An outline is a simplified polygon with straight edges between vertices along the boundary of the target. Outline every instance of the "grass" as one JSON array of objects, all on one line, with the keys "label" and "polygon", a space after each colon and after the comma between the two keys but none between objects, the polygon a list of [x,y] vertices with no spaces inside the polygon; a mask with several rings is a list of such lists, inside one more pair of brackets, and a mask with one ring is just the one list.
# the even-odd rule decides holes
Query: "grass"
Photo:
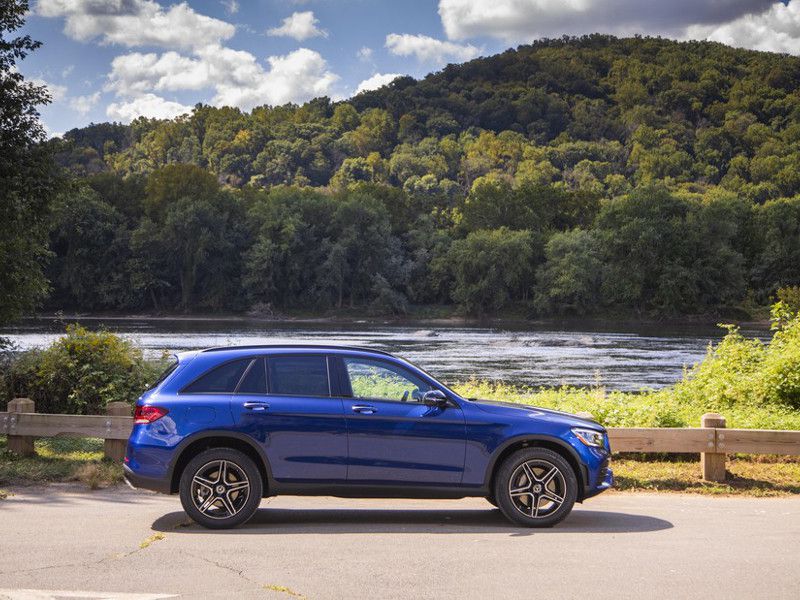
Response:
[{"label": "grass", "polygon": [[793,459],[762,456],[735,457],[728,460],[727,467],[728,477],[725,483],[706,482],[701,479],[699,459],[688,459],[684,457],[672,459],[643,460],[621,455],[611,461],[615,476],[615,489],[621,491],[678,492],[711,495],[737,495],[761,497],[773,497],[800,494],[800,459]]},{"label": "grass", "polygon": [[18,457],[7,449],[7,442],[5,436],[0,436],[0,486],[43,484],[57,482],[81,482],[91,489],[96,489],[122,482],[122,465],[103,459],[103,440],[86,438],[42,438],[35,441],[36,456],[28,457]]}]

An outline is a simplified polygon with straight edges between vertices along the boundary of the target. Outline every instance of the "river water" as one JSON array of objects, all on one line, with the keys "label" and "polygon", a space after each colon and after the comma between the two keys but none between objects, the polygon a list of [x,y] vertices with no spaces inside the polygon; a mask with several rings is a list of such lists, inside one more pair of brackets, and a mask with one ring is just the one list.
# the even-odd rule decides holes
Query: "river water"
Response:
[{"label": "river water", "polygon": [[[543,325],[539,326],[477,327],[378,324],[368,323],[335,324],[191,319],[110,319],[82,318],[77,320],[91,329],[106,328],[132,340],[143,348],[146,356],[155,357],[164,352],[220,346],[251,344],[314,343],[358,345],[392,352],[424,368],[447,383],[476,378],[533,386],[587,386],[601,384],[608,389],[629,391],[667,386],[681,378],[684,369],[701,360],[709,344],[722,338],[723,330],[712,326],[649,326]],[[21,350],[46,346],[63,333],[64,323],[43,319],[28,319],[13,327],[0,329],[0,336],[10,338]],[[742,330],[745,335],[767,338],[766,330]]]}]

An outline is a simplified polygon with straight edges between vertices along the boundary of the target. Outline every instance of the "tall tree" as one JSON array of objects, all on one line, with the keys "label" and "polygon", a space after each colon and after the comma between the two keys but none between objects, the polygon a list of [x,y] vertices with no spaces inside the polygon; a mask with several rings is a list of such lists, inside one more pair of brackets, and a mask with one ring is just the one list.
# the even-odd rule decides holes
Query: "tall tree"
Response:
[{"label": "tall tree", "polygon": [[24,0],[0,0],[0,220],[3,230],[0,240],[0,323],[8,322],[34,306],[45,295],[48,285],[42,268],[48,255],[48,211],[58,183],[58,176],[49,148],[44,144],[45,136],[36,106],[48,103],[51,98],[46,88],[27,82],[17,68],[17,63],[41,45],[27,35],[15,37],[15,32],[23,26],[24,17],[28,10],[28,2]]}]

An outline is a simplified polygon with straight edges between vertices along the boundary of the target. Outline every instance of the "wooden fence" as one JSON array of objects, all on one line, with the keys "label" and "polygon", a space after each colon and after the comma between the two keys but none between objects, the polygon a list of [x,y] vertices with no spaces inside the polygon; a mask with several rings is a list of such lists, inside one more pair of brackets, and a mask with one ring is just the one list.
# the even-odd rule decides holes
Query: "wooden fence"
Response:
[{"label": "wooden fence", "polygon": [[[608,428],[611,447],[614,452],[661,453],[700,453],[703,478],[710,481],[725,481],[726,455],[732,453],[800,455],[800,431],[757,430],[749,429],[727,429],[724,417],[714,413],[703,414],[699,428]],[[35,403],[29,399],[17,398],[8,403],[8,412],[0,412],[0,434],[8,436],[8,449],[22,455],[34,454],[34,439],[38,437],[89,437],[105,439],[105,455],[114,460],[122,460],[125,454],[126,442],[133,425],[130,405],[121,402],[109,403],[106,415],[56,415],[35,413]]]}]

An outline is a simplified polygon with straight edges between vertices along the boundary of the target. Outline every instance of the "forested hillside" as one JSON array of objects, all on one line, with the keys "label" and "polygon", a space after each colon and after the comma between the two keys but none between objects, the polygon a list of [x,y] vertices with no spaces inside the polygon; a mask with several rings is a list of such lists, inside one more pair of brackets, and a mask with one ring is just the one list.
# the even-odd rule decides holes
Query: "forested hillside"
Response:
[{"label": "forested hillside", "polygon": [[492,314],[512,307],[529,315],[619,313],[666,314],[708,313],[766,303],[779,287],[800,284],[800,59],[703,42],[681,43],[658,39],[598,37],[545,41],[442,70],[419,82],[407,77],[340,103],[318,98],[301,106],[259,107],[250,112],[198,105],[190,115],[167,121],[140,119],[130,125],[100,124],[67,132],[58,158],[76,177],[57,205],[53,219],[50,307],[90,310],[235,311],[267,307],[279,311],[363,307],[400,314],[414,305],[455,304],[472,314]]}]

